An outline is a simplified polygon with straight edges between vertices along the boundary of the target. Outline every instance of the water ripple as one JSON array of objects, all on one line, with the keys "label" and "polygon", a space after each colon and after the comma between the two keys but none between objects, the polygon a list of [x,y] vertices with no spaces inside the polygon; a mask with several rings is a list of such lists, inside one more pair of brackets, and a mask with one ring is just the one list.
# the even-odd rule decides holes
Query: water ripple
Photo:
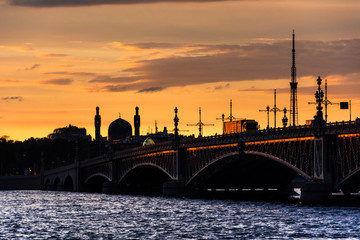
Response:
[{"label": "water ripple", "polygon": [[0,233],[1,239],[243,239],[324,238],[328,239],[343,238],[358,238],[360,231],[360,209],[352,207],[313,207],[294,204],[210,200],[188,199],[117,195],[40,191],[1,191],[0,196]]}]

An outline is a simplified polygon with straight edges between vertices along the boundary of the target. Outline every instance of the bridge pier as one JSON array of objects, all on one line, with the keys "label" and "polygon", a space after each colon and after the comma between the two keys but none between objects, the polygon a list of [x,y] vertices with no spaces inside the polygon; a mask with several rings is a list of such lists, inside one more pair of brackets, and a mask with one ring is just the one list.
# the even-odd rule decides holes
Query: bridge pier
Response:
[{"label": "bridge pier", "polygon": [[187,148],[179,148],[178,144],[176,141],[174,145],[176,151],[174,155],[174,160],[175,166],[177,173],[177,180],[173,181],[170,181],[163,183],[163,196],[175,197],[179,197],[184,196],[185,192],[185,183],[184,181],[185,177],[186,155]]},{"label": "bridge pier", "polygon": [[163,196],[170,197],[179,197],[184,196],[184,184],[183,182],[173,181],[168,181],[170,182],[165,182],[163,185]]},{"label": "bridge pier", "polygon": [[111,181],[109,182],[104,182],[102,185],[102,193],[116,193],[118,192],[117,183],[118,178],[117,174],[118,170],[118,165],[116,162],[116,161],[113,156],[113,151],[111,147],[110,150],[108,157],[111,163],[111,170],[110,168],[111,174]]},{"label": "bridge pier", "polygon": [[314,143],[314,168],[313,179],[309,182],[304,183],[301,187],[301,194],[300,198],[301,202],[306,203],[314,203],[327,202],[331,200],[333,187],[332,180],[332,174],[330,161],[330,157],[328,153],[329,146],[328,146],[330,142],[328,138],[324,136],[323,138],[315,138]]},{"label": "bridge pier", "polygon": [[332,185],[321,182],[308,182],[310,183],[305,183],[301,188],[301,194],[300,198],[301,202],[306,203],[315,203],[326,202],[331,200],[332,192]]},{"label": "bridge pier", "polygon": [[102,193],[117,193],[117,184],[113,182],[104,182],[102,186]]},{"label": "bridge pier", "polygon": [[56,187],[57,186],[53,184],[49,184],[47,185],[46,186],[46,190],[48,190],[53,191],[57,189]]},{"label": "bridge pier", "polygon": [[328,145],[331,144],[330,137],[324,135],[320,137],[315,135],[314,144],[314,162],[313,177],[312,181],[305,183],[301,186],[301,194],[300,198],[301,202],[306,203],[314,203],[327,202],[331,200],[332,192],[332,174],[330,161],[330,157],[327,151],[332,147]]},{"label": "bridge pier", "polygon": [[301,193],[300,200],[303,202],[312,202],[316,203],[321,202],[327,202],[331,200],[333,185],[332,179],[333,179],[331,164],[330,159],[331,157],[329,153],[332,146],[331,136],[325,134],[327,126],[326,122],[323,118],[322,107],[321,105],[323,101],[323,92],[320,87],[322,79],[320,77],[317,79],[318,89],[315,95],[317,104],[317,113],[314,117],[313,123],[314,139],[314,165],[313,172],[312,181],[303,184],[301,188]]}]

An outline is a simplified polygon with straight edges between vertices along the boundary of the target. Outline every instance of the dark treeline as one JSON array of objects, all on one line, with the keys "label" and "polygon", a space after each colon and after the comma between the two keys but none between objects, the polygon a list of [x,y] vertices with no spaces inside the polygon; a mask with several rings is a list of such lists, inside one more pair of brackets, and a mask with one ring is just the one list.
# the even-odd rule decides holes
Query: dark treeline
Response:
[{"label": "dark treeline", "polygon": [[63,139],[59,139],[51,140],[47,138],[31,138],[22,142],[9,140],[5,137],[0,138],[0,176],[21,175],[29,175],[40,174],[42,166],[42,161],[45,170],[66,165],[74,162],[76,158],[81,161],[104,154],[107,152],[105,144],[93,141],[82,140],[74,141],[70,141]]}]

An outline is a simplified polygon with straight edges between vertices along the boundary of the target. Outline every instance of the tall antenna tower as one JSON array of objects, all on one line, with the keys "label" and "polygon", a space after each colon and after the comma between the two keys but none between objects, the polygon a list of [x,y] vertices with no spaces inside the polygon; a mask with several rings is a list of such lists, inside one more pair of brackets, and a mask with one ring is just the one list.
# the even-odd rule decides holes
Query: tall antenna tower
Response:
[{"label": "tall antenna tower", "polygon": [[293,39],[292,44],[293,44],[292,49],[292,63],[291,74],[290,91],[291,89],[290,96],[290,124],[292,124],[294,126],[298,124],[298,113],[297,94],[297,86],[298,84],[296,80],[296,76],[295,57],[295,38],[294,29],[293,32],[293,36],[292,34]]}]

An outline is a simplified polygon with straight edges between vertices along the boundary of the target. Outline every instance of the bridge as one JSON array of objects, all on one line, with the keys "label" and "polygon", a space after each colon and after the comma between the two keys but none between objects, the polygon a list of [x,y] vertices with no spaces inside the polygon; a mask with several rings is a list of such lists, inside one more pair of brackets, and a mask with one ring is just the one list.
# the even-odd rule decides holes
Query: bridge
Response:
[{"label": "bridge", "polygon": [[360,120],[340,123],[327,123],[323,118],[322,107],[324,93],[321,89],[321,77],[317,79],[318,88],[316,94],[317,112],[314,119],[310,125],[279,128],[208,137],[201,137],[194,139],[181,139],[178,134],[178,120],[176,107],[174,120],[175,130],[174,139],[169,142],[123,150],[114,152],[110,150],[106,155],[84,161],[76,161],[70,165],[47,171],[42,171],[42,181],[44,189],[109,192],[116,192],[132,194],[159,194],[169,196],[207,196],[223,194],[229,196],[290,196],[296,186],[301,188],[301,200],[305,202],[324,201],[331,200],[334,192],[340,192],[345,196],[349,196],[353,193],[359,193],[360,187]]},{"label": "bridge", "polygon": [[342,191],[345,195],[360,191],[360,121],[329,123],[315,122],[311,125],[263,130],[251,133],[244,133],[187,139],[180,139],[177,135],[172,141],[113,152],[111,151],[105,155],[83,161],[76,161],[71,165],[44,171],[42,178],[43,189],[77,191],[114,192],[131,194],[135,193],[148,194],[159,194],[171,196],[205,196],[213,194],[228,194],[238,196],[256,194],[273,196],[277,194],[282,196],[291,194],[293,188],[297,185],[302,191],[301,197],[303,201],[320,201],[328,199],[333,192]]}]

